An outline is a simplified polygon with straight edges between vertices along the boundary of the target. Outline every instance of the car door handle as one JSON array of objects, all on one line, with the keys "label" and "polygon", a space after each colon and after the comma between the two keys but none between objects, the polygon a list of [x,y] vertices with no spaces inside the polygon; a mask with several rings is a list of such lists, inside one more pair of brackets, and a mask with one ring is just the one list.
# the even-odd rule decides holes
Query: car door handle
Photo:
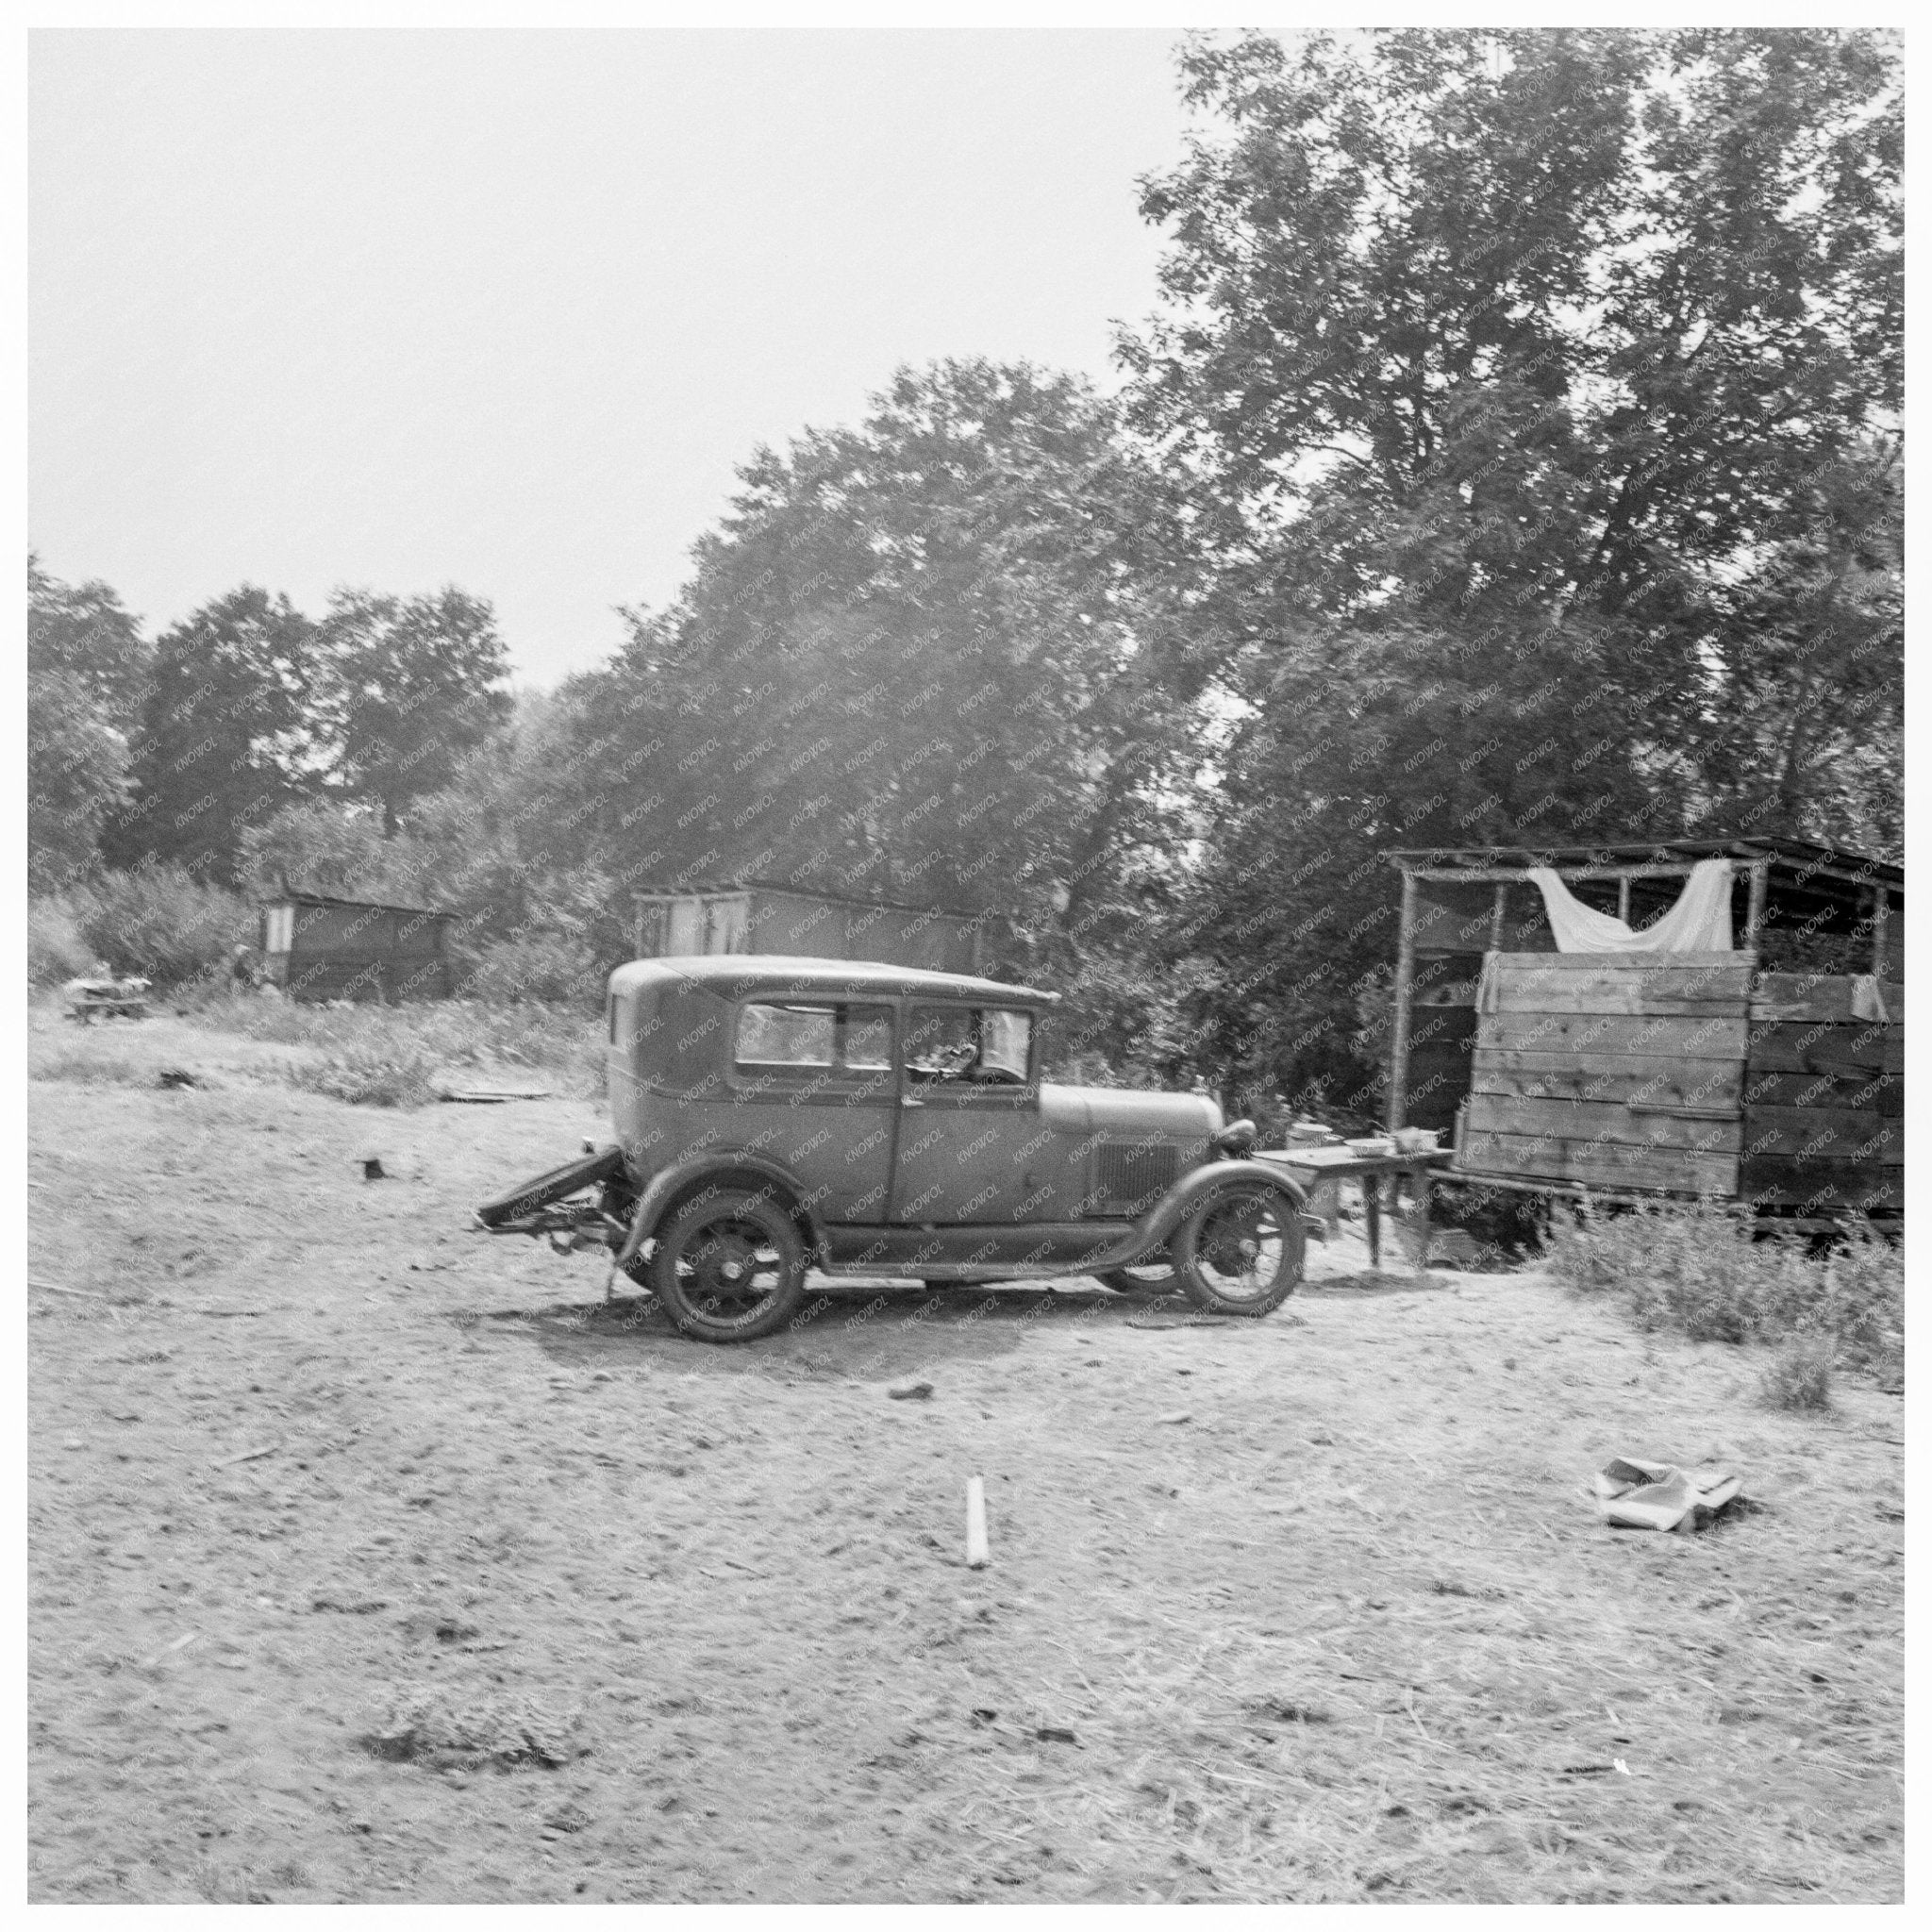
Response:
[{"label": "car door handle", "polygon": [[924,1101],[911,1095],[902,1096],[901,1104],[903,1108],[923,1108],[927,1104]]}]

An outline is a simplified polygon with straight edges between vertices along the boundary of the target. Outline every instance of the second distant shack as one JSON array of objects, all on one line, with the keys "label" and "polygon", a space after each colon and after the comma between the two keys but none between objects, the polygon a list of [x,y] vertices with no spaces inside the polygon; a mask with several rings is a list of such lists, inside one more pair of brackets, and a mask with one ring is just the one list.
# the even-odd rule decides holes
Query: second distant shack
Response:
[{"label": "second distant shack", "polygon": [[983,972],[987,924],[994,915],[959,913],[881,901],[856,900],[754,881],[635,894],[634,950],[638,958],[727,954],[773,955],[867,960],[972,975]]},{"label": "second distant shack", "polygon": [[428,909],[291,891],[262,907],[261,949],[266,975],[291,997],[306,1000],[399,1001],[447,998],[453,990],[448,933],[455,915]]}]

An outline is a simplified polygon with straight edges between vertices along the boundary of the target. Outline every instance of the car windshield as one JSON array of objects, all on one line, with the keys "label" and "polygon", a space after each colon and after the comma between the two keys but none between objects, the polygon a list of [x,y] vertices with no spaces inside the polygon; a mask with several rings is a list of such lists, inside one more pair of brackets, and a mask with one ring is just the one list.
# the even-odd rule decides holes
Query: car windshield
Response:
[{"label": "car windshield", "polygon": [[920,1080],[956,1080],[1000,1084],[1024,1083],[1028,1074],[1032,1016],[1024,1010],[945,1006],[914,1007],[908,1028],[907,1061],[908,1074]]}]

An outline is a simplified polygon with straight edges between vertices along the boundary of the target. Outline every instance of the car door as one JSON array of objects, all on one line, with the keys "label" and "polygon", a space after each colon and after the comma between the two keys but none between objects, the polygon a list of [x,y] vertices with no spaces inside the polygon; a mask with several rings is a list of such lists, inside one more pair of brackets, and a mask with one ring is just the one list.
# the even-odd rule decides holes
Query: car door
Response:
[{"label": "car door", "polygon": [[771,993],[747,997],[736,1007],[727,1089],[730,1097],[729,1145],[765,1154],[794,1174],[818,1218],[831,1224],[883,1223],[887,1216],[898,1114],[894,1047],[895,1011],[888,1001]]},{"label": "car door", "polygon": [[916,998],[906,1005],[898,1142],[894,1165],[891,1219],[902,1224],[1013,1224],[1036,1218],[1054,1196],[1044,1158],[1035,1063],[1034,1015],[1029,1008]]}]

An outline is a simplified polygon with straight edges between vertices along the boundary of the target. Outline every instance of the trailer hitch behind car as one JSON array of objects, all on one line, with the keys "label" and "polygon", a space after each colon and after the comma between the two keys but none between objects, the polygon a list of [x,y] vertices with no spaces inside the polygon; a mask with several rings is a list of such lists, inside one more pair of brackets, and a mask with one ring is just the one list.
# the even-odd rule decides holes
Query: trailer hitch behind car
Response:
[{"label": "trailer hitch behind car", "polygon": [[603,1211],[594,1202],[579,1201],[547,1204],[527,1214],[489,1227],[488,1233],[544,1238],[553,1252],[563,1255],[598,1247],[621,1245],[628,1230],[625,1223]]}]

